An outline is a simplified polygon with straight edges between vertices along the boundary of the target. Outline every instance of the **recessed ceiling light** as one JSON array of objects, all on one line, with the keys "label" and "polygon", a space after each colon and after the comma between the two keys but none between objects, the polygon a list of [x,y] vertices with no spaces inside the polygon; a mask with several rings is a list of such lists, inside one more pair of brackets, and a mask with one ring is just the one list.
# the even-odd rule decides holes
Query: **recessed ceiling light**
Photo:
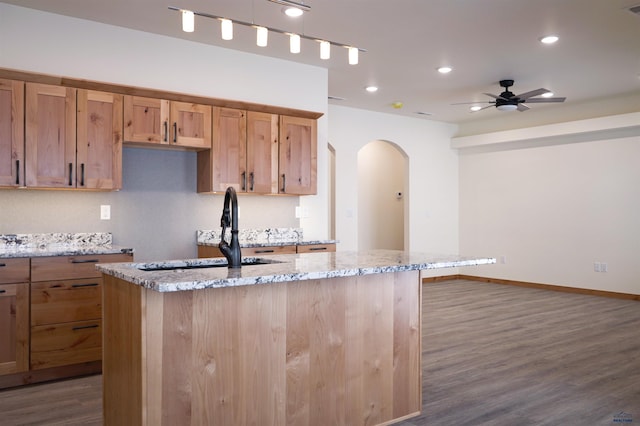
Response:
[{"label": "recessed ceiling light", "polygon": [[282,9],[285,14],[290,17],[298,17],[303,15],[304,11],[301,9],[296,7],[288,6]]},{"label": "recessed ceiling light", "polygon": [[556,43],[559,39],[559,37],[554,35],[549,35],[541,38],[540,39],[541,42],[545,44],[552,44]]},{"label": "recessed ceiling light", "polygon": [[437,67],[437,71],[442,74],[446,74],[450,73],[453,69],[452,67],[448,66],[443,66],[438,68]]},{"label": "recessed ceiling light", "polygon": [[474,112],[479,110],[483,108],[482,107],[477,105],[473,105],[475,106],[471,106],[469,109]]},{"label": "recessed ceiling light", "polygon": [[378,89],[378,87],[376,86],[368,86],[364,89],[368,92],[373,93],[377,91]]},{"label": "recessed ceiling light", "polygon": [[547,92],[543,94],[542,93],[541,97],[548,98],[555,96],[553,92]]}]

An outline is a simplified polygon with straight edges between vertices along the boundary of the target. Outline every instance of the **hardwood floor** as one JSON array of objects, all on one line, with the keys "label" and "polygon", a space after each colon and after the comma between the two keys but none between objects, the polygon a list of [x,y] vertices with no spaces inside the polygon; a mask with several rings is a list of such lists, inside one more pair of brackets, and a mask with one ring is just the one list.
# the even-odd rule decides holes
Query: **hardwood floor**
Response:
[{"label": "hardwood floor", "polygon": [[[402,426],[521,425],[573,425],[588,426],[640,423],[640,303],[633,301],[459,280],[424,285],[423,297],[423,415],[398,424]],[[77,379],[0,391],[0,425],[101,425],[101,375]]]}]

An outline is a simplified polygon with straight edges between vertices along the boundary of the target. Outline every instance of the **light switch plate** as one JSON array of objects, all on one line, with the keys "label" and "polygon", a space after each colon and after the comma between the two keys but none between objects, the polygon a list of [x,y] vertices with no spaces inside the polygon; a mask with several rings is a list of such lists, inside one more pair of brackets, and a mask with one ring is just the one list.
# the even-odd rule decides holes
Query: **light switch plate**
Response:
[{"label": "light switch plate", "polygon": [[100,219],[103,220],[110,220],[111,215],[110,210],[110,205],[101,205],[100,208]]}]

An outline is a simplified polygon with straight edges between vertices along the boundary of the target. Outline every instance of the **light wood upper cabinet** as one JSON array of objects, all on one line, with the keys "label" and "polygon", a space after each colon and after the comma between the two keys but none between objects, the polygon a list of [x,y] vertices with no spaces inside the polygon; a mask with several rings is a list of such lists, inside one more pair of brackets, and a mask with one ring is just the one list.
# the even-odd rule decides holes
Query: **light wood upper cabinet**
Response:
[{"label": "light wood upper cabinet", "polygon": [[65,87],[32,83],[26,83],[26,142],[25,146],[26,156],[26,185],[32,187],[67,188],[75,188],[76,176],[76,89]]},{"label": "light wood upper cabinet", "polygon": [[247,159],[248,181],[248,191],[262,194],[277,193],[278,153],[279,136],[278,135],[278,116],[274,114],[249,111],[247,114]]},{"label": "light wood upper cabinet", "polygon": [[122,95],[34,83],[26,83],[26,185],[30,187],[51,188],[70,188],[112,190],[121,188],[122,134]]},{"label": "light wood upper cabinet", "polygon": [[239,192],[246,192],[264,194],[277,193],[277,179],[278,115],[218,107],[213,107],[213,134],[211,151],[202,152],[198,153],[198,192],[224,192],[229,185]]},{"label": "light wood upper cabinet", "polygon": [[85,90],[78,90],[77,97],[77,165],[78,170],[76,184],[78,188],[113,190],[122,188],[122,161],[123,95]]},{"label": "light wood upper cabinet", "polygon": [[302,195],[317,194],[317,125],[316,120],[304,118],[285,116],[280,116],[279,136],[279,193]]},{"label": "light wood upper cabinet", "polygon": [[202,149],[209,149],[211,145],[211,106],[205,105],[126,95],[124,99],[124,139],[126,143],[142,145],[155,145],[169,147],[176,147]]},{"label": "light wood upper cabinet", "polygon": [[24,83],[19,81],[0,79],[0,187],[13,187],[24,186]]}]

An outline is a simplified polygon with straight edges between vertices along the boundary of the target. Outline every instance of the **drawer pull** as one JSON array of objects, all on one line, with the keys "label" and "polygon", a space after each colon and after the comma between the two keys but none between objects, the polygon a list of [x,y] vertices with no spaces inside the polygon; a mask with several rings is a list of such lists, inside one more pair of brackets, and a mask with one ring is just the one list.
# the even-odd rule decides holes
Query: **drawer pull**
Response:
[{"label": "drawer pull", "polygon": [[327,250],[327,247],[313,247],[308,249],[311,251],[318,251]]},{"label": "drawer pull", "polygon": [[99,326],[96,324],[92,324],[94,325],[77,326],[72,328],[73,332],[74,331],[85,329],[97,328]]},{"label": "drawer pull", "polygon": [[0,294],[5,293],[6,293],[6,290],[0,290]]},{"label": "drawer pull", "polygon": [[99,261],[99,259],[74,259],[70,262],[74,264],[93,263],[98,263]]},{"label": "drawer pull", "polygon": [[98,286],[98,283],[87,283],[83,284],[73,284],[72,287],[75,288],[90,287],[94,287]]},{"label": "drawer pull", "polygon": [[257,254],[268,253],[272,253],[275,251],[272,249],[266,249],[262,250],[256,250],[255,253]]},{"label": "drawer pull", "polygon": [[0,263],[0,267],[5,267],[6,265],[6,263]]}]

